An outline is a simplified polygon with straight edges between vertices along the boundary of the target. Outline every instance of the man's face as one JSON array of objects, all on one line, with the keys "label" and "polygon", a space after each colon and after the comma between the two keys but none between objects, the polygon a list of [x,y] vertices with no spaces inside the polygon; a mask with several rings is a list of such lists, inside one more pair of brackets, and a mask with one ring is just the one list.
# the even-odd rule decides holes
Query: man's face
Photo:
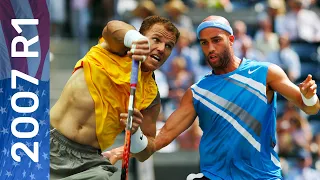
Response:
[{"label": "man's face", "polygon": [[151,27],[151,29],[146,32],[145,36],[149,39],[150,45],[150,53],[145,62],[142,63],[141,67],[142,71],[153,71],[159,68],[167,59],[170,55],[174,46],[176,41],[176,37],[174,33],[167,31],[165,27],[160,24],[156,24]]},{"label": "man's face", "polygon": [[234,40],[234,36],[229,35],[223,30],[216,28],[205,28],[207,29],[203,29],[200,33],[200,44],[208,62],[212,68],[219,69],[221,69],[226,68],[230,61],[232,57],[231,56],[231,48]]}]

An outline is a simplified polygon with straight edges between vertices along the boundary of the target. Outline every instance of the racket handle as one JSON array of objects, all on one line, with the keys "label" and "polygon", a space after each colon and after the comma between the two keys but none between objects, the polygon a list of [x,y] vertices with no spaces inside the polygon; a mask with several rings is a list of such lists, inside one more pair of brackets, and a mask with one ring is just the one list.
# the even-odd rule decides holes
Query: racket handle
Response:
[{"label": "racket handle", "polygon": [[130,80],[130,85],[132,88],[133,84],[135,88],[136,87],[138,79],[138,73],[139,69],[140,61],[132,60],[133,61],[132,64],[132,68]]},{"label": "racket handle", "polygon": [[121,174],[121,180],[128,180],[129,166],[130,147],[131,141],[131,137],[132,119],[134,106],[134,102],[135,92],[138,80],[138,75],[139,71],[140,61],[132,60],[132,67],[130,79],[130,92],[129,105],[129,109],[126,129],[125,140],[124,150],[123,154],[123,158]]}]

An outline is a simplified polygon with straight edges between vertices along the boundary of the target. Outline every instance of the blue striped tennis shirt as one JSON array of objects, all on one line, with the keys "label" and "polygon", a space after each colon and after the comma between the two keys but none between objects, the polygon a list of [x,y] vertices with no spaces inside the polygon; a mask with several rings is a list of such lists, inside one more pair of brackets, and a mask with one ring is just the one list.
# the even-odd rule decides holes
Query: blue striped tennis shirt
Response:
[{"label": "blue striped tennis shirt", "polygon": [[222,179],[226,180],[233,179],[237,180],[264,179],[281,179],[281,169],[278,156],[274,150],[274,146],[276,142],[276,92],[272,102],[268,103],[266,92],[266,82],[269,63],[264,63],[246,59],[243,59],[239,67],[232,72],[220,75],[211,74],[206,76],[191,87],[193,98],[194,107],[199,118],[199,123],[203,133],[200,143],[200,164],[201,172],[207,177],[211,179]]}]

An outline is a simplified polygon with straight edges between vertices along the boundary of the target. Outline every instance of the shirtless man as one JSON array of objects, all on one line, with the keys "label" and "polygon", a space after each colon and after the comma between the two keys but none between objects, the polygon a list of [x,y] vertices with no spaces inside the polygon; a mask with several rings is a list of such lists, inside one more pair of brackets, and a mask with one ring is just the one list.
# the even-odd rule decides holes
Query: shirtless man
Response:
[{"label": "shirtless man", "polygon": [[[105,150],[113,144],[116,136],[125,129],[123,125],[127,118],[130,83],[130,78],[132,59],[142,61],[139,73],[133,122],[131,153],[140,161],[146,160],[152,153],[150,145],[156,133],[156,120],[160,110],[160,99],[153,75],[153,71],[157,69],[166,61],[180,34],[176,27],[167,19],[157,16],[150,16],[143,21],[139,32],[135,30],[133,26],[120,21],[109,21],[104,30],[98,44],[92,47],[88,53],[76,65],[73,73],[63,90],[61,96],[50,112],[51,131],[50,144],[50,179],[109,179],[116,170],[109,160],[101,157],[101,150]],[[140,140],[141,135],[147,137]]]}]

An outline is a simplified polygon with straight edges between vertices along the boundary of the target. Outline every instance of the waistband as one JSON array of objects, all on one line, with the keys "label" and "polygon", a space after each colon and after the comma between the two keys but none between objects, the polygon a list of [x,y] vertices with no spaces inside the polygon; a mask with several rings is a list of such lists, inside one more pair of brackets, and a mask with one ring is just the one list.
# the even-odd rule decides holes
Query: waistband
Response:
[{"label": "waistband", "polygon": [[101,149],[98,149],[91,146],[87,145],[80,144],[69,139],[62,134],[57,130],[55,129],[51,129],[50,132],[51,137],[52,137],[59,142],[59,143],[76,151],[84,153],[96,153],[101,154]]}]

